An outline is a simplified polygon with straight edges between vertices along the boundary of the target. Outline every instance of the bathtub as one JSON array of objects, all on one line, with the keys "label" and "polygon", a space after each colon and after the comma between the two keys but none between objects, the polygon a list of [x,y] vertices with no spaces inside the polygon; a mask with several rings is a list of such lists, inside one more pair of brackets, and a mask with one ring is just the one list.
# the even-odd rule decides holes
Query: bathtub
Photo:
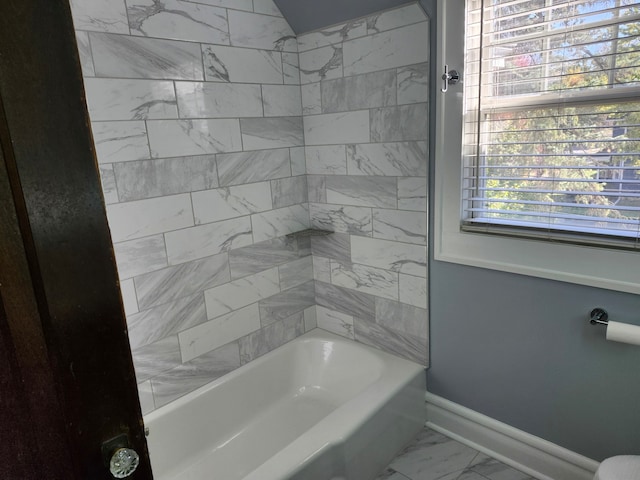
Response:
[{"label": "bathtub", "polygon": [[289,480],[373,480],[399,450],[413,438],[424,425],[426,418],[425,400],[425,370],[421,366],[335,335],[316,329],[182,398],[145,416],[145,425],[149,428],[148,445],[155,480]]}]

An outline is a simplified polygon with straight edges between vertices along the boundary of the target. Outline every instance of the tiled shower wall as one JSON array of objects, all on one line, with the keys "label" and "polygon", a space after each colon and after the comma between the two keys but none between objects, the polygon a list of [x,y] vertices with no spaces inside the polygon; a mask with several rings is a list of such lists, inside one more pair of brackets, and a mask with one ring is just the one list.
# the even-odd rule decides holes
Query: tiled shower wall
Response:
[{"label": "tiled shower wall", "polygon": [[[426,290],[426,24],[417,4],[302,37],[303,85],[301,95],[297,39],[271,0],[71,0],[88,102],[118,267],[143,411],[149,412],[316,327],[316,315],[322,327],[424,363],[427,359]],[[338,232],[313,241],[314,259],[309,239],[289,238],[285,235],[311,226]]]},{"label": "tiled shower wall", "polygon": [[314,290],[309,242],[283,236],[309,226],[297,44],[291,29],[270,0],[71,0],[85,82],[85,87],[127,316],[131,344],[144,413],[157,408],[305,332],[305,309],[308,329],[315,327]]},{"label": "tiled shower wall", "polygon": [[427,18],[418,3],[300,36],[298,40],[302,89],[307,176],[312,226],[338,232],[330,236],[312,240],[318,326],[427,365],[428,355],[427,284],[427,210],[428,28]]}]

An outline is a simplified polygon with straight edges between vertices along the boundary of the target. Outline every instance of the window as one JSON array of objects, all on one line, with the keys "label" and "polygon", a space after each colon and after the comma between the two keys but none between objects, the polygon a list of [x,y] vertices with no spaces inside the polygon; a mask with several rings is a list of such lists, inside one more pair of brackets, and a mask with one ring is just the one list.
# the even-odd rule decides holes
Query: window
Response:
[{"label": "window", "polygon": [[463,229],[576,242],[601,243],[634,249],[640,247],[640,2],[629,0],[468,0],[466,62],[463,188]]},{"label": "window", "polygon": [[[640,294],[639,211],[640,207],[640,1],[623,0],[567,1],[563,0],[438,0],[439,40],[435,65],[441,75],[445,64],[462,72],[462,83],[450,86],[447,94],[437,94],[435,113],[434,259]],[[463,27],[460,20],[469,14],[468,24]]]}]

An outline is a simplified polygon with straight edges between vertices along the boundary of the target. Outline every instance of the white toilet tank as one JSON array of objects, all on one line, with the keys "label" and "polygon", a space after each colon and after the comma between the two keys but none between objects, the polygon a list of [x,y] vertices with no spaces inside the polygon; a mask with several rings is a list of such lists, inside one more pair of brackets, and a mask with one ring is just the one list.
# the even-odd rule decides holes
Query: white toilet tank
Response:
[{"label": "white toilet tank", "polygon": [[624,455],[626,456],[617,456],[606,459],[600,465],[595,475],[594,480],[640,480],[640,456]]}]

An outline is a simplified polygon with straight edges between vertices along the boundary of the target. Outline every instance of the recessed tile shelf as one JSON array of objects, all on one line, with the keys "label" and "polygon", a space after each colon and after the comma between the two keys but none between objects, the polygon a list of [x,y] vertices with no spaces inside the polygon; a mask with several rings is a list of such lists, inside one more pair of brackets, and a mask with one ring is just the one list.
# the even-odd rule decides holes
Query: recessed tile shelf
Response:
[{"label": "recessed tile shelf", "polygon": [[309,229],[302,230],[286,235],[287,238],[294,239],[311,237],[318,236],[326,236],[335,233],[332,231],[311,228]]}]

